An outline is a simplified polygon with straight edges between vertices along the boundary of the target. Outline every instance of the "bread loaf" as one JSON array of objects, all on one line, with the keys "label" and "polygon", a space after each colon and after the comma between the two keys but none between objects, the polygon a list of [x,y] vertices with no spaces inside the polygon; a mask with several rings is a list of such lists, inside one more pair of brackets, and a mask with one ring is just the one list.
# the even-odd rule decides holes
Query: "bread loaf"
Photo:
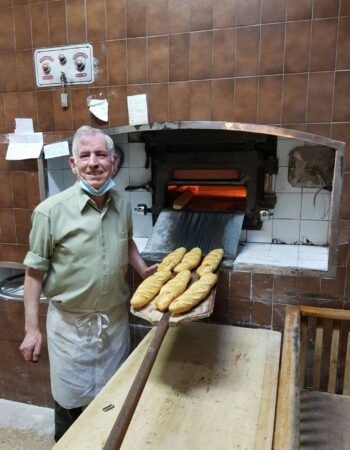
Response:
[{"label": "bread loaf", "polygon": [[175,266],[174,271],[174,272],[178,273],[182,271],[183,270],[191,270],[195,268],[199,265],[201,259],[202,253],[201,249],[199,247],[195,247],[184,256],[179,264]]},{"label": "bread loaf", "polygon": [[188,270],[184,270],[179,273],[172,279],[163,285],[158,295],[155,299],[154,302],[157,308],[161,311],[167,310],[172,301],[175,299],[185,291],[191,276],[191,272]]},{"label": "bread loaf", "polygon": [[208,296],[212,288],[217,282],[217,275],[212,273],[207,273],[202,276],[199,280],[195,282],[181,295],[177,298],[170,304],[169,309],[172,313],[177,314],[185,312],[192,308]]},{"label": "bread loaf", "polygon": [[223,249],[214,249],[206,255],[201,264],[197,269],[196,272],[200,277],[204,275],[206,273],[210,273],[215,271],[219,264],[222,258],[224,253]]},{"label": "bread loaf", "polygon": [[173,270],[175,266],[179,264],[186,252],[187,251],[185,247],[179,247],[174,251],[170,253],[163,259],[159,265],[157,270],[160,271],[169,270]]},{"label": "bread loaf", "polygon": [[147,278],[139,285],[134,294],[131,300],[131,305],[136,308],[139,308],[148,304],[159,292],[161,288],[172,276],[170,271],[160,271],[162,272],[157,272]]},{"label": "bread loaf", "polygon": [[184,192],[174,200],[173,205],[173,209],[178,210],[184,209],[183,208],[184,206],[189,203],[193,196],[193,193],[190,191],[186,191]]}]

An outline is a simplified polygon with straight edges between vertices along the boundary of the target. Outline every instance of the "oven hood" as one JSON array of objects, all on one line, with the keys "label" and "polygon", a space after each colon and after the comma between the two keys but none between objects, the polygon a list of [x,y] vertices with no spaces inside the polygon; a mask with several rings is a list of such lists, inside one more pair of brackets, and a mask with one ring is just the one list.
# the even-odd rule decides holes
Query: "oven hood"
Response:
[{"label": "oven hood", "polygon": [[183,211],[163,210],[159,215],[150,237],[142,255],[146,260],[154,262],[159,262],[169,253],[179,247],[183,246],[189,250],[194,247],[200,247],[204,255],[216,248],[223,248],[224,252],[224,258],[221,265],[225,267],[232,267],[236,255],[243,223],[244,213],[240,212],[234,213]]}]

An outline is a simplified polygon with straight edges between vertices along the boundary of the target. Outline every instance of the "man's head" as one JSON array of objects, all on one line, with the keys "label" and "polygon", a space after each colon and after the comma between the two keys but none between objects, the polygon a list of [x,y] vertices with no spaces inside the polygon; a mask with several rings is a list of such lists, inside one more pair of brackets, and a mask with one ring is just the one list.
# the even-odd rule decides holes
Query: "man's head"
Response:
[{"label": "man's head", "polygon": [[117,167],[117,160],[112,139],[101,130],[87,126],[83,126],[78,129],[73,138],[72,148],[73,156],[69,159],[71,170],[78,179],[82,178],[91,186],[95,189],[99,189],[111,178]]}]

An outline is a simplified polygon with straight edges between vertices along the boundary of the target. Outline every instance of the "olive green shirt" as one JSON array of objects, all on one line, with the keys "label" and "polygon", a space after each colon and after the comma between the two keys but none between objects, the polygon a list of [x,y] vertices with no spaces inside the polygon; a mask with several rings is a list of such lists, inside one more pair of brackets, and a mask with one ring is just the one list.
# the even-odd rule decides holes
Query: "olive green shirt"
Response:
[{"label": "olive green shirt", "polygon": [[97,210],[95,202],[81,189],[78,181],[75,185],[58,194],[48,198],[36,207],[32,216],[32,229],[30,235],[30,250],[25,257],[24,264],[29,267],[46,272],[43,287],[43,292],[49,300],[55,301],[65,309],[76,312],[102,311],[127,300],[129,292],[126,276],[128,261],[128,240],[132,238],[132,224],[130,203],[115,190],[109,191],[108,199],[102,211]]}]

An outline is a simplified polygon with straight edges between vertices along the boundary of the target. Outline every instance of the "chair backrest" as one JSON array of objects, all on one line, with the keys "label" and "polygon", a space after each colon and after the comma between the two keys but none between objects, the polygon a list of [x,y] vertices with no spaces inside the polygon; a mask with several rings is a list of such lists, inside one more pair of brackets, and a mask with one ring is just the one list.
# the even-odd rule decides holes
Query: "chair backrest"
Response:
[{"label": "chair backrest", "polygon": [[346,395],[350,395],[350,348],[349,341],[350,319],[350,311],[324,308],[300,306],[299,308],[300,314],[300,387],[315,390]]}]

